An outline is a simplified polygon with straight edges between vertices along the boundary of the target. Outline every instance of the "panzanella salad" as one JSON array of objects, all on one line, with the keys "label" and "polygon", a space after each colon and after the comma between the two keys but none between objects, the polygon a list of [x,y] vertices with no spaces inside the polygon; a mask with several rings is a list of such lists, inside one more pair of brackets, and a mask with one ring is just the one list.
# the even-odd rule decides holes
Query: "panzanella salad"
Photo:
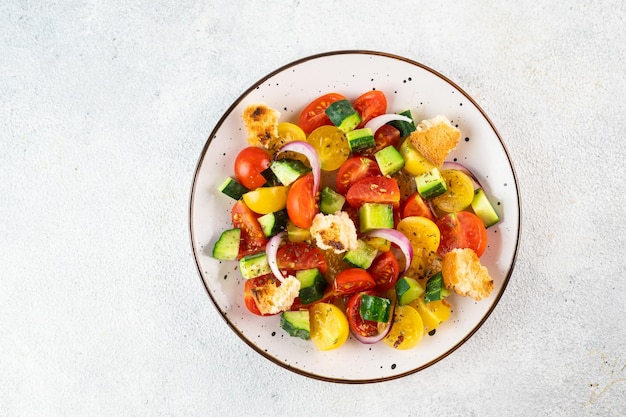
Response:
[{"label": "panzanella salad", "polygon": [[395,349],[410,349],[419,344],[424,334],[431,334],[451,316],[451,293],[481,301],[493,291],[493,281],[480,259],[487,246],[486,229],[500,221],[497,214],[476,177],[463,165],[445,160],[459,142],[461,132],[443,115],[415,122],[410,109],[389,111],[383,91],[371,90],[352,100],[334,91],[317,98],[304,107],[296,123],[281,120],[281,113],[264,104],[252,104],[245,108],[243,118],[248,134],[248,144],[235,158],[233,176],[224,180],[218,190],[232,200],[232,228],[223,231],[213,247],[213,258],[237,262],[244,281],[242,297],[250,313],[263,316],[280,315],[280,327],[291,336],[312,340],[320,350],[339,348],[351,334],[360,342],[369,344],[381,341]]}]

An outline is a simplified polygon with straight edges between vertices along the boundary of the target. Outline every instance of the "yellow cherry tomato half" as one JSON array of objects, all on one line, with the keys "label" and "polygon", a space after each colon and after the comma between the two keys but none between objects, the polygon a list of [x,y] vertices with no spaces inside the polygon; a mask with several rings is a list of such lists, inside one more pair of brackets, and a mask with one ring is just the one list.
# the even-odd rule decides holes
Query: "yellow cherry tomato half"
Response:
[{"label": "yellow cherry tomato half", "polygon": [[266,214],[284,209],[286,205],[287,198],[289,187],[285,186],[275,186],[273,187],[261,187],[249,192],[243,194],[243,201],[251,210],[259,214]]},{"label": "yellow cherry tomato half", "polygon": [[398,224],[396,229],[404,234],[410,242],[413,249],[413,258],[408,273],[418,276],[425,277],[429,275],[432,263],[438,259],[436,252],[439,246],[441,235],[438,227],[433,221],[427,218],[419,216],[411,216],[403,218]]},{"label": "yellow cherry tomato half", "polygon": [[474,187],[472,181],[468,175],[458,169],[441,170],[441,175],[445,181],[447,186],[447,191],[443,194],[432,199],[433,205],[438,209],[447,213],[452,213],[462,211],[468,207],[472,202],[474,195]]},{"label": "yellow cherry tomato half", "polygon": [[[306,142],[306,134],[298,125],[287,122],[280,122],[277,127],[277,137],[271,141],[268,147],[271,154],[274,155],[281,147],[290,142],[297,141],[301,141]],[[303,162],[307,162],[307,158],[301,154],[294,152],[285,152],[280,154],[279,159],[288,158],[293,159],[297,159]]]},{"label": "yellow cherry tomato half", "polygon": [[386,344],[394,348],[402,350],[411,349],[419,344],[424,334],[424,325],[421,316],[416,309],[409,305],[396,306],[391,328],[387,336],[383,339]]},{"label": "yellow cherry tomato half", "polygon": [[338,127],[325,125],[316,129],[308,136],[307,141],[316,151],[320,158],[321,165],[321,169],[325,171],[333,171],[339,169],[343,163],[347,160],[350,154],[350,148],[345,134]]},{"label": "yellow cherry tomato half", "polygon": [[447,301],[441,300],[432,301],[428,303],[424,303],[424,296],[421,296],[411,303],[409,305],[415,308],[421,317],[424,325],[424,334],[428,333],[436,329],[439,325],[447,320],[451,314],[451,308]]},{"label": "yellow cherry tomato half", "polygon": [[310,337],[318,348],[325,351],[335,349],[343,345],[348,338],[349,330],[349,326],[347,318],[341,309],[334,304],[324,303],[319,303],[314,305],[309,309],[310,323]]},{"label": "yellow cherry tomato half", "polygon": [[400,153],[405,161],[404,169],[412,175],[416,176],[429,171],[435,167],[432,163],[425,158],[412,144],[409,138],[406,138],[400,147]]}]

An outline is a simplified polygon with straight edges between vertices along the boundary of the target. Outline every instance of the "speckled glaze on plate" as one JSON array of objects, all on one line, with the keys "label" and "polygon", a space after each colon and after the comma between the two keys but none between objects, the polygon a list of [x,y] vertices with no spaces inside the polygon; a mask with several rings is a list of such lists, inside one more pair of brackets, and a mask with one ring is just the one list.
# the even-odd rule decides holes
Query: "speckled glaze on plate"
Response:
[{"label": "speckled glaze on plate", "polygon": [[[491,313],[504,291],[512,272],[518,250],[520,231],[520,207],[518,187],[512,163],[501,138],[486,114],[470,96],[446,77],[415,61],[385,53],[366,51],[338,51],[307,57],[286,65],[269,74],[248,89],[230,106],[209,136],[198,162],[192,186],[190,204],[190,228],[192,249],[201,279],[212,302],[234,332],[254,350],[276,364],[296,373],[322,380],[345,383],[379,382],[409,375],[430,366],[450,354],[472,336]],[[213,245],[223,230],[230,228],[230,211],[234,201],[216,190],[225,177],[233,175],[233,162],[237,153],[247,145],[247,137],[241,114],[247,104],[262,102],[280,111],[282,121],[296,122],[302,108],[319,95],[334,91],[353,99],[372,88],[386,93],[389,111],[401,111],[410,107],[417,121],[441,114],[446,116],[461,130],[462,138],[457,148],[447,159],[463,163],[477,175],[500,215],[501,222],[488,230],[489,244],[481,260],[495,280],[495,289],[489,298],[480,302],[454,295],[449,299],[453,305],[452,317],[431,336],[426,335],[416,348],[406,351],[395,350],[383,343],[363,345],[351,336],[341,348],[327,352],[318,351],[312,342],[288,336],[279,326],[279,316],[259,317],[249,313],[243,302],[243,280],[234,262],[220,262],[210,257]]]}]

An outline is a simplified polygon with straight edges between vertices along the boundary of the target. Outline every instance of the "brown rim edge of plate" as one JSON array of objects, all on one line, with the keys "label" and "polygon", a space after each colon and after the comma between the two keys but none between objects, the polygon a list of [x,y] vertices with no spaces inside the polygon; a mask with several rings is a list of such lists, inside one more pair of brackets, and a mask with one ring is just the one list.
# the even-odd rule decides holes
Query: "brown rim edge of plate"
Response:
[{"label": "brown rim edge of plate", "polygon": [[[427,66],[416,61],[397,55],[378,51],[364,50],[337,50],[312,55],[298,59],[280,67],[261,78],[239,96],[223,114],[208,137],[197,162],[191,187],[189,210],[189,227],[191,243],[194,259],[199,276],[207,294],[227,325],[249,346],[259,354],[282,368],[303,376],[322,381],[346,384],[360,384],[384,382],[402,378],[428,368],[450,355],[471,338],[484,323],[491,314],[500,300],[507,286],[515,266],[519,249],[522,225],[521,200],[517,175],[508,150],[493,122],[475,100],[454,82],[447,77]],[[409,371],[387,377],[368,379],[346,379],[326,377],[302,370],[291,366],[270,355],[248,340],[233,324],[219,307],[212,295],[204,279],[198,259],[198,251],[194,241],[193,224],[193,206],[195,194],[194,192],[200,168],[203,162],[212,139],[227,117],[246,96],[264,82],[279,73],[305,62],[325,57],[345,54],[370,55],[379,56],[399,60],[421,68],[435,75],[455,88],[476,107],[487,121],[499,140],[506,156],[514,178],[518,208],[518,216],[517,237],[514,251],[509,270],[504,280],[502,287],[488,311],[470,332],[454,346],[436,358],[423,365]]]}]

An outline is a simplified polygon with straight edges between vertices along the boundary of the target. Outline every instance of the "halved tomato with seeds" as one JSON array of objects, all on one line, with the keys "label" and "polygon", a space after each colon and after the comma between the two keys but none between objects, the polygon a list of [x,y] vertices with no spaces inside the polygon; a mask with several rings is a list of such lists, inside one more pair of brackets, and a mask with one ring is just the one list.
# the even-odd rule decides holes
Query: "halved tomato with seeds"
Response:
[{"label": "halved tomato with seeds", "polygon": [[379,177],[365,177],[355,182],[350,188],[346,194],[346,199],[349,204],[354,207],[359,207],[364,203],[377,203],[392,204],[395,208],[399,207],[400,197],[400,191],[397,181],[393,178],[381,176]]},{"label": "halved tomato with seeds", "polygon": [[316,268],[323,274],[327,271],[327,263],[322,250],[305,242],[288,242],[278,249],[276,259],[278,267],[281,271],[285,271],[289,275],[294,275],[295,271]]},{"label": "halved tomato with seeds", "polygon": [[362,178],[373,176],[378,176],[382,175],[376,161],[368,157],[362,156],[353,156],[343,163],[337,174],[336,181],[337,192],[345,195],[346,193],[353,183]]},{"label": "halved tomato with seeds", "polygon": [[247,255],[256,253],[264,249],[267,242],[266,237],[258,221],[258,215],[248,208],[242,200],[236,202],[231,211],[231,216],[233,227],[241,229],[240,243],[239,247],[238,260]]},{"label": "halved tomato with seeds", "polygon": [[244,303],[246,307],[251,313],[262,316],[271,314],[262,314],[259,309],[256,303],[254,295],[254,291],[263,287],[269,283],[273,283],[277,280],[270,274],[249,279],[244,282]]},{"label": "halved tomato with seeds", "polygon": [[434,215],[430,207],[426,201],[419,193],[420,192],[416,192],[409,197],[404,204],[402,211],[402,218],[414,216],[420,216],[425,217],[433,221],[436,220]]},{"label": "halved tomato with seeds", "polygon": [[395,285],[400,273],[400,268],[398,260],[390,250],[377,256],[370,267],[367,271],[372,275],[376,284],[375,290],[382,292],[389,290]]},{"label": "halved tomato with seeds", "polygon": [[307,135],[317,128],[324,125],[332,125],[332,123],[325,112],[329,105],[337,101],[346,99],[343,95],[336,93],[329,93],[315,99],[304,108],[299,117],[298,124]]},{"label": "halved tomato with seeds", "polygon": [[362,128],[373,118],[386,113],[387,105],[387,101],[384,93],[378,89],[365,92],[352,102],[354,108],[359,114],[361,118],[361,121],[357,128]]},{"label": "halved tomato with seeds", "polygon": [[333,290],[336,295],[345,295],[352,294],[356,292],[369,290],[375,287],[376,284],[373,278],[366,270],[359,268],[350,268],[340,272],[333,283]]},{"label": "halved tomato with seeds", "polygon": [[441,240],[437,251],[441,257],[453,249],[462,248],[472,248],[480,258],[484,252],[487,244],[487,233],[484,224],[481,219],[472,212],[464,212],[450,213],[437,220],[436,224],[440,231],[441,235]]}]

